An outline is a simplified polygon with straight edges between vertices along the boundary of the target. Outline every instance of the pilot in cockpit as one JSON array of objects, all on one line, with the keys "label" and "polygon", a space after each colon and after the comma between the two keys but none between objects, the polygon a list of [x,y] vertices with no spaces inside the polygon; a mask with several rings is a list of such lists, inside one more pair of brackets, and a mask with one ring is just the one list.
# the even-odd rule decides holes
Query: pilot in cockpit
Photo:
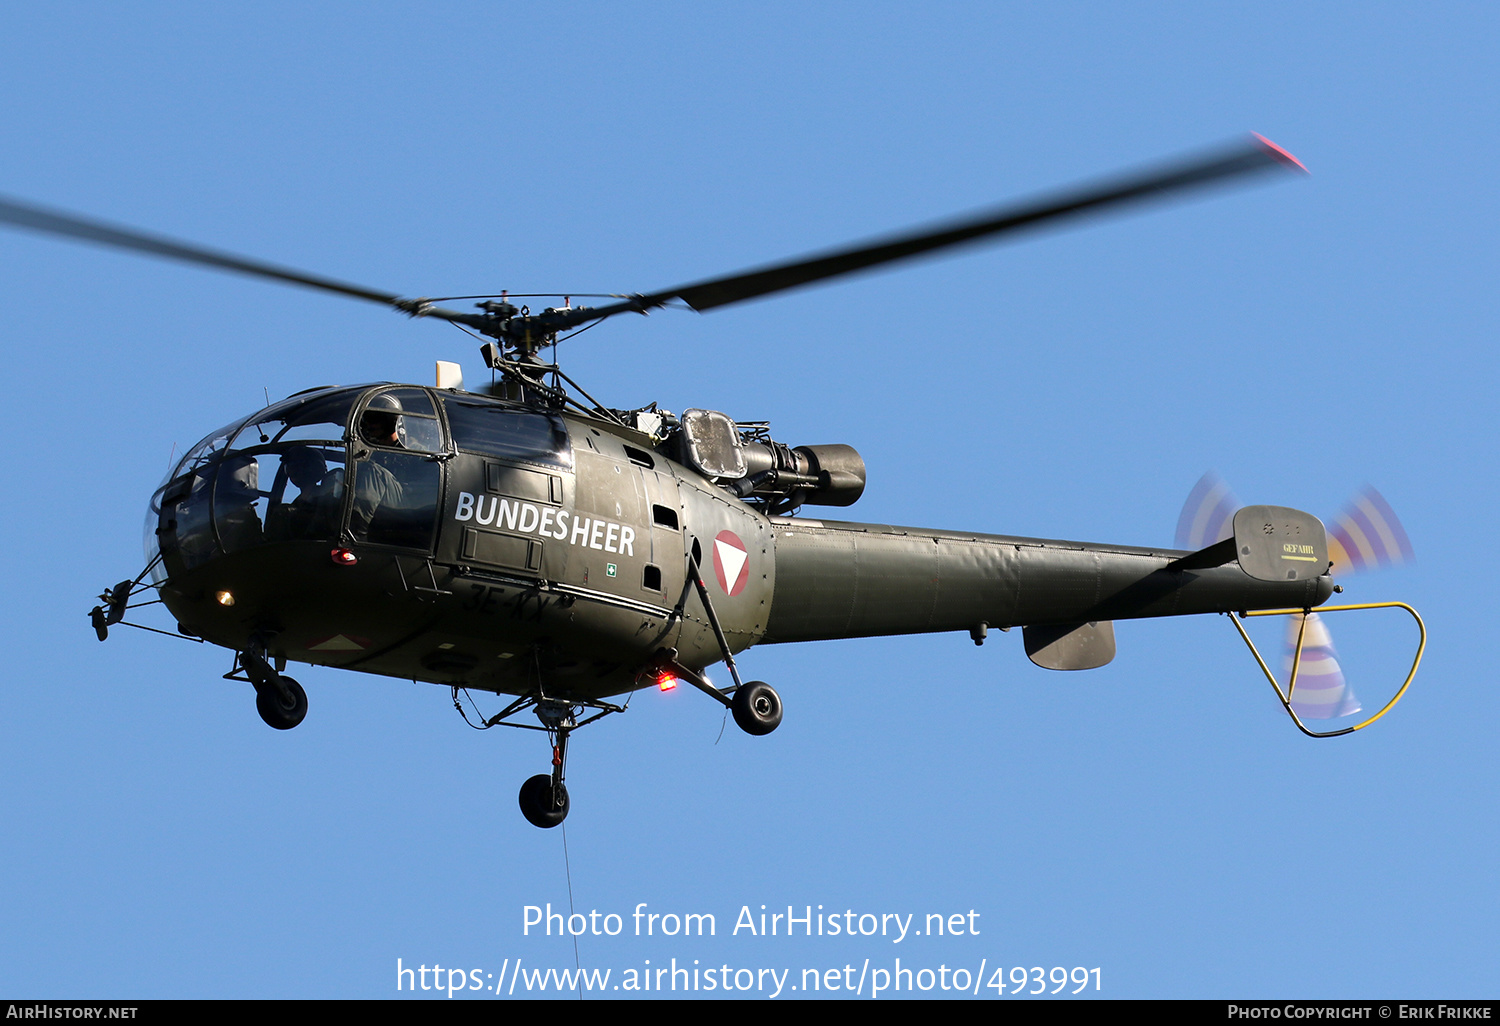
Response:
[{"label": "pilot in cockpit", "polygon": [[370,444],[388,447],[405,448],[404,429],[402,414],[403,410],[400,400],[390,393],[381,393],[371,398],[360,420],[360,433],[363,440]]},{"label": "pilot in cockpit", "polygon": [[[375,457],[358,463],[355,473],[354,498],[350,527],[355,537],[363,540],[369,537],[371,523],[381,509],[399,510],[402,503],[402,487],[396,476]],[[389,393],[382,393],[372,397],[360,418],[359,429],[361,439],[368,444],[386,447],[405,448],[405,434],[400,399]]]}]

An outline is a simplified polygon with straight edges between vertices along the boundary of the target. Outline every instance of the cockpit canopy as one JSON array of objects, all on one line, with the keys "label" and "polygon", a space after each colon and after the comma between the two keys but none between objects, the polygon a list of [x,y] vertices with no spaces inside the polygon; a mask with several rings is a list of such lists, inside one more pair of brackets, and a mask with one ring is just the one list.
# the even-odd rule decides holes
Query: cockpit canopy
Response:
[{"label": "cockpit canopy", "polygon": [[431,552],[441,498],[444,461],[455,449],[568,468],[573,463],[565,423],[557,415],[466,393],[436,393],[418,386],[386,385],[312,389],[298,394],[210,434],[187,452],[153,496],[146,523],[146,553],[158,582],[192,569],[217,556],[279,542],[307,541],[385,545]]}]

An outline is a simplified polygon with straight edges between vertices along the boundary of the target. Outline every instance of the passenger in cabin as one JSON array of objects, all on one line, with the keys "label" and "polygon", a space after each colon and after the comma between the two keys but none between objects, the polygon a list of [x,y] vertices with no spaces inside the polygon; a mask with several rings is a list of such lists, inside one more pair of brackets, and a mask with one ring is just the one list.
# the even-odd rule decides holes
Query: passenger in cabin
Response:
[{"label": "passenger in cabin", "polygon": [[287,451],[282,458],[289,482],[297,489],[298,495],[288,504],[277,507],[268,514],[267,532],[282,538],[295,539],[309,538],[332,539],[337,537],[343,486],[343,469],[330,470],[322,453],[310,446],[298,446]]}]

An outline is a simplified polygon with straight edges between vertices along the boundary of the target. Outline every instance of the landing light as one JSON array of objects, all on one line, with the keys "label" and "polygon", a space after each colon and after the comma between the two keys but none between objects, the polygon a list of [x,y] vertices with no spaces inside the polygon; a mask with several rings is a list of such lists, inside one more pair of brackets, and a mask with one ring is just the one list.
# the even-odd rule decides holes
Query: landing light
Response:
[{"label": "landing light", "polygon": [[221,590],[216,593],[215,597],[217,602],[224,607],[232,607],[235,603],[235,599],[232,593],[227,590]]}]

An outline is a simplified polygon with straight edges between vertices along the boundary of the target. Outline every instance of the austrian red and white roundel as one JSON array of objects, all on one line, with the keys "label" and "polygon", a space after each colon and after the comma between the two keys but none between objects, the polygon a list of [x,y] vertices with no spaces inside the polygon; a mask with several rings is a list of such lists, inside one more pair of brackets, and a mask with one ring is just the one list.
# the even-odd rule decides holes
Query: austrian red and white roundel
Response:
[{"label": "austrian red and white roundel", "polygon": [[749,558],[746,544],[733,532],[726,530],[716,536],[713,543],[713,564],[718,583],[728,596],[737,596],[745,589],[749,574]]}]

